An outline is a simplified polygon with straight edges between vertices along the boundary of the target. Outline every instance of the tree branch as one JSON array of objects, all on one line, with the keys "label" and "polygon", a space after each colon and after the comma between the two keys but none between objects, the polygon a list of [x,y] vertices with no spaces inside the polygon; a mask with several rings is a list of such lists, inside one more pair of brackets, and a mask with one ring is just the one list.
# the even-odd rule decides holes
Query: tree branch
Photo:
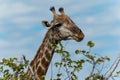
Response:
[{"label": "tree branch", "polygon": [[120,61],[120,53],[118,57],[110,68],[106,73],[105,76],[105,80],[107,80],[111,77],[113,72],[114,72],[118,65]]}]

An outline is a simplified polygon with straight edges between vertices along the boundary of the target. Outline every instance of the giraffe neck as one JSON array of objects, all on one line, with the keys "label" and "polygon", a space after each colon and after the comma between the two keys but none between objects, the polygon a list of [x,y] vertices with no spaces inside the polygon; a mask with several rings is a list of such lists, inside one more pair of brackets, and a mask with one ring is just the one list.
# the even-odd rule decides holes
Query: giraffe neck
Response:
[{"label": "giraffe neck", "polygon": [[[57,43],[58,42],[51,39],[50,38],[51,35],[48,33],[47,33],[44,39],[42,44],[38,50],[36,55],[30,64],[31,67],[34,73],[35,77],[36,80],[43,80],[44,79],[43,76],[45,76],[48,69],[50,63],[53,56],[54,51],[55,47],[54,45],[53,47],[53,43],[52,45],[51,41],[55,43],[56,45]],[[28,74],[28,75],[32,76],[32,74],[29,68],[27,72]]]}]

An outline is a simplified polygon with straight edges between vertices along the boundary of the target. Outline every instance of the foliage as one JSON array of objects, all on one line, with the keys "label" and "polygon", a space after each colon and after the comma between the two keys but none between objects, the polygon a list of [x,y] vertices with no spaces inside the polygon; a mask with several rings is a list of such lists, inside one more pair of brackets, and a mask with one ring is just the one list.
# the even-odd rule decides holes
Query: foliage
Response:
[{"label": "foliage", "polygon": [[[61,61],[55,63],[55,66],[59,68],[57,75],[57,78],[52,80],[59,80],[63,79],[61,77],[65,76],[62,71],[61,69],[65,70],[64,71],[67,75],[64,80],[78,80],[78,78],[80,71],[84,68],[84,64],[91,65],[92,67],[90,73],[85,79],[86,80],[102,80],[104,79],[104,75],[102,74],[101,73],[103,69],[104,64],[103,66],[103,64],[107,61],[110,61],[110,58],[106,56],[104,57],[98,57],[95,55],[94,55],[89,51],[91,51],[91,47],[92,48],[96,45],[91,41],[90,40],[87,44],[87,45],[89,48],[88,52],[87,50],[75,50],[75,52],[76,56],[80,56],[85,57],[80,59],[79,57],[77,60],[73,60],[71,57],[69,52],[64,50],[64,48],[62,44],[61,45],[61,41],[57,46],[57,47],[55,51],[61,55]],[[98,66],[101,66],[100,70],[95,71]]]},{"label": "foliage", "polygon": [[116,77],[120,76],[120,70],[116,72],[114,76],[115,77]]},{"label": "foliage", "polygon": [[[85,68],[86,65],[90,67],[90,70],[88,76],[86,73],[86,77],[85,80],[105,80],[105,76],[103,72],[102,72],[104,69],[105,62],[108,61],[106,62],[110,61],[110,58],[106,56],[97,56],[96,54],[92,53],[91,49],[96,45],[91,41],[90,40],[87,44],[88,48],[88,50],[78,50],[80,49],[75,50],[75,51],[74,55],[78,57],[75,59],[73,59],[69,52],[65,50],[63,45],[59,41],[58,45],[53,45],[56,46],[55,52],[59,54],[61,56],[61,60],[57,62],[55,62],[55,66],[58,71],[56,75],[56,78],[51,77],[51,80],[81,80],[79,79],[78,79],[80,75],[81,69],[82,71],[84,67]],[[28,76],[25,71],[27,70],[25,70],[28,66],[28,60],[25,60],[24,57],[20,60],[17,59],[19,58],[13,58],[5,59],[4,57],[0,63],[0,72],[1,76],[0,80],[28,80]],[[118,77],[120,73],[120,71],[117,71],[114,77]],[[103,71],[106,72],[108,71]]]},{"label": "foliage", "polygon": [[28,61],[24,62],[23,59],[19,61],[18,58],[12,58],[6,59],[4,57],[0,63],[0,72],[1,76],[0,80],[20,80],[18,79],[22,80],[23,77],[25,79],[23,80],[27,80],[27,76],[28,77],[24,71],[25,71],[25,69],[28,65]]}]

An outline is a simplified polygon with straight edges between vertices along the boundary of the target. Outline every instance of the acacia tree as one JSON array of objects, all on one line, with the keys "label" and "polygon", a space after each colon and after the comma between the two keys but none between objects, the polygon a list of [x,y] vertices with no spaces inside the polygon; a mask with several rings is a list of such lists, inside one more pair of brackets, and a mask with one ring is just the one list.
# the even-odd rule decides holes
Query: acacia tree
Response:
[{"label": "acacia tree", "polygon": [[[104,71],[104,74],[102,71],[106,69],[104,69],[105,63],[110,61],[110,58],[106,56],[101,56],[101,57],[96,55],[96,54],[91,53],[91,49],[96,45],[91,41],[90,40],[87,44],[87,46],[90,48],[87,50],[75,50],[76,57],[77,56],[81,56],[84,58],[80,59],[80,58],[73,60],[75,59],[72,59],[70,54],[69,51],[64,50],[64,46],[63,46],[60,41],[58,45],[56,45],[56,47],[55,52],[60,54],[59,55],[61,56],[61,60],[57,62],[55,62],[56,69],[58,69],[58,71],[56,77],[57,78],[51,77],[51,80],[63,80],[63,76],[64,78],[64,80],[82,80],[78,77],[80,72],[85,66],[86,65],[90,65],[93,67],[90,69],[89,76],[88,74],[86,78],[85,76],[85,80],[108,80],[109,78],[113,78],[111,79],[115,80],[115,77],[118,77],[120,73],[120,71],[117,71],[114,77],[112,74],[115,70],[118,65],[118,64],[120,60],[120,56],[118,56],[118,57],[114,63],[113,64],[108,71]],[[23,78],[27,80],[29,76],[25,73],[25,72],[27,68],[28,66],[29,68],[28,59],[27,61],[23,55],[23,58],[20,60],[19,60],[16,58],[5,59],[4,57],[0,63],[0,72],[1,76],[0,80],[22,80]]]}]

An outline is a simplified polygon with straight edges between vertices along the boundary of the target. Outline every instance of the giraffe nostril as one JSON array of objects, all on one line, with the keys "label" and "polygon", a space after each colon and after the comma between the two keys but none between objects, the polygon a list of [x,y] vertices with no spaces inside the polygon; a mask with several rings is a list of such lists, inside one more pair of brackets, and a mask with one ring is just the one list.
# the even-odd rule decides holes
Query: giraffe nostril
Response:
[{"label": "giraffe nostril", "polygon": [[80,33],[83,33],[81,32],[83,31],[79,30]]}]

